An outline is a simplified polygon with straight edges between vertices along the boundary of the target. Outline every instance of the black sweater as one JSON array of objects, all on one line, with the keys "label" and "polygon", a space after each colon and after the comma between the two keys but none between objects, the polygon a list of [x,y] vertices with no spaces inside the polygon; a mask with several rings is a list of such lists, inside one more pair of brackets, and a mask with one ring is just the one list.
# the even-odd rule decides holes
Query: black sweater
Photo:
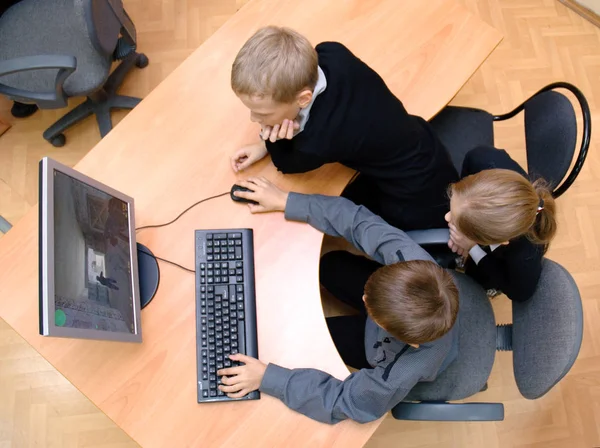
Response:
[{"label": "black sweater", "polygon": [[327,79],[327,88],[315,98],[305,130],[290,140],[280,140],[275,143],[267,142],[267,148],[276,167],[283,173],[296,173],[310,171],[326,163],[339,162],[357,171],[371,179],[389,200],[406,204],[445,203],[447,186],[459,178],[444,147],[433,132],[428,122],[419,117],[408,114],[400,100],[389,90],[382,78],[340,43],[326,42],[316,46],[320,65]]},{"label": "black sweater", "polygon": [[[472,277],[486,289],[496,289],[502,291],[509,299],[520,302],[528,300],[534,293],[540,278],[545,247],[531,242],[527,237],[523,236],[510,241],[508,245],[502,245],[481,259],[477,265],[470,258],[466,265],[466,273]],[[462,177],[477,173],[487,169],[508,169],[518,172],[527,178],[527,173],[503,150],[498,150],[494,148],[476,148],[468,153],[463,164]]]}]

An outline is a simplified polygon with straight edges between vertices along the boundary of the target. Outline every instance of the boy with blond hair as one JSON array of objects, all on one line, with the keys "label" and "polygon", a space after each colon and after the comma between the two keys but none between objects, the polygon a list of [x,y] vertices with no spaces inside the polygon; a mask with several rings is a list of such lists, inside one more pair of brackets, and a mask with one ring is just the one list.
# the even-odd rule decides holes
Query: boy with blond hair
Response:
[{"label": "boy with blond hair", "polygon": [[274,164],[282,173],[298,173],[313,170],[327,163],[339,162],[359,172],[359,176],[344,191],[343,196],[366,206],[391,224],[404,230],[445,226],[444,216],[449,207],[446,191],[448,185],[458,180],[458,176],[444,147],[427,122],[419,117],[408,114],[401,102],[388,88],[380,76],[340,43],[330,42],[320,43],[315,49],[305,37],[293,30],[271,26],[258,30],[243,46],[232,65],[231,88],[250,111],[250,119],[260,124],[262,141],[240,149],[231,158],[234,172],[243,170],[270,154]]}]

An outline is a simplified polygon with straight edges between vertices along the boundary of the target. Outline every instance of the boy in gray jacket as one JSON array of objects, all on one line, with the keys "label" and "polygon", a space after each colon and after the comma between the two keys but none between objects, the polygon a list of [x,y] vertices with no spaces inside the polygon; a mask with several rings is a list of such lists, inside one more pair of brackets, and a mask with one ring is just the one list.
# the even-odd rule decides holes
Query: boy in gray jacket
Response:
[{"label": "boy in gray jacket", "polygon": [[391,226],[362,206],[358,206],[344,198],[283,192],[264,178],[252,178],[239,184],[254,192],[236,192],[238,196],[256,201],[257,205],[249,204],[251,212],[285,211],[286,219],[308,223],[325,234],[344,237],[357,248],[374,259],[372,273],[365,279],[364,294],[347,301],[359,311],[359,315],[328,318],[327,323],[335,344],[346,364],[359,370],[341,381],[324,372],[314,369],[288,369],[271,363],[267,366],[258,360],[241,354],[231,355],[231,359],[243,364],[218,371],[222,384],[219,388],[231,397],[241,397],[256,389],[280,399],[290,408],[321,422],[334,423],[349,418],[359,422],[369,422],[379,418],[401,401],[418,382],[434,380],[458,355],[458,290],[450,274],[436,264],[428,254],[402,231]]}]

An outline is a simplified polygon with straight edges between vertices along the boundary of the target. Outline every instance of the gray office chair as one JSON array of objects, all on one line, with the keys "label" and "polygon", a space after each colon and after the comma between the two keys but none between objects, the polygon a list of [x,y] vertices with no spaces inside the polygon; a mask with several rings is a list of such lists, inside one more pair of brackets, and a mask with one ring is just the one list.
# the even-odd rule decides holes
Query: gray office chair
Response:
[{"label": "gray office chair", "polygon": [[504,419],[504,409],[502,403],[450,403],[449,401],[465,399],[485,389],[492,367],[496,350],[512,350],[515,378],[519,391],[525,398],[535,399],[543,396],[566,375],[574,363],[580,350],[583,333],[583,312],[579,291],[572,277],[563,267],[545,258],[538,288],[529,301],[512,303],[513,324],[496,326],[491,304],[482,288],[465,274],[455,273],[455,277],[460,293],[460,329],[458,358],[432,383],[419,383],[408,395],[405,402],[400,403],[391,411],[395,419],[441,421],[495,421]]},{"label": "gray office chair", "polygon": [[[87,100],[69,112],[44,132],[43,137],[57,147],[63,146],[66,140],[63,131],[89,116],[95,113],[102,138],[112,129],[111,109],[132,109],[140,102],[139,98],[117,95],[117,90],[123,82],[125,75],[135,66],[142,68],[148,64],[147,56],[135,52],[136,40],[135,27],[124,9],[121,0],[23,0],[7,10],[0,18],[0,93],[16,101],[36,104],[43,109],[65,108],[69,97],[86,96]],[[122,61],[109,77],[113,60]]]},{"label": "gray office chair", "polygon": [[[510,119],[524,111],[524,121],[528,171],[532,178],[544,178],[553,190],[552,194],[556,198],[563,194],[574,182],[582,168],[589,148],[591,135],[591,114],[587,101],[581,91],[571,84],[558,82],[545,87],[512,111],[503,115],[495,116],[483,110],[463,107],[448,106],[430,121],[432,126],[448,150],[456,169],[460,174],[466,153],[478,146],[494,147],[494,136],[493,123]],[[448,228],[406,232],[418,243],[431,252],[439,263],[448,267],[453,259],[446,247],[449,237]],[[570,100],[555,89],[565,89],[573,93],[579,104],[582,114],[582,139],[579,151],[573,168],[568,172],[575,153],[578,131],[575,110]]]}]

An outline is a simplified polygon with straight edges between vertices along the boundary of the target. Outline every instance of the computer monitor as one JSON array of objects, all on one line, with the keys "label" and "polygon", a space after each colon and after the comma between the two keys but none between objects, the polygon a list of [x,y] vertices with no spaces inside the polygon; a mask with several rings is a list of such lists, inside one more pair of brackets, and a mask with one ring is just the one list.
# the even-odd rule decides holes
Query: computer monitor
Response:
[{"label": "computer monitor", "polygon": [[49,158],[43,158],[40,163],[40,333],[47,336],[99,339],[132,342],[141,342],[140,308],[140,291],[138,277],[138,250],[136,246],[133,199],[111,188]]}]

